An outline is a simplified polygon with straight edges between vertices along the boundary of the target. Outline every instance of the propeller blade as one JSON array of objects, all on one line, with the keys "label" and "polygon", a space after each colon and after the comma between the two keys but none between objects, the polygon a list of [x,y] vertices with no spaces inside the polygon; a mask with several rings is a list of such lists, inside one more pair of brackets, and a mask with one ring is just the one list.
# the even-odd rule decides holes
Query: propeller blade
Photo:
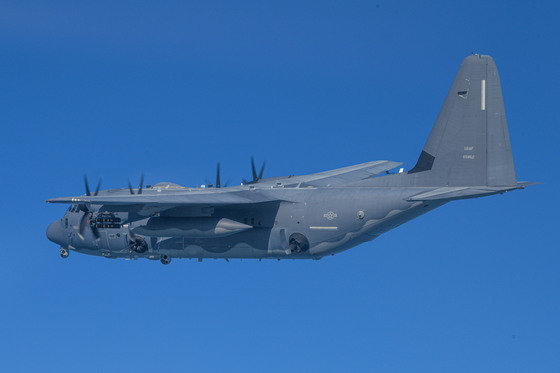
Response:
[{"label": "propeller blade", "polygon": [[253,181],[257,181],[258,179],[254,161],[254,159],[255,158],[251,157],[251,165],[252,171]]},{"label": "propeller blade", "polygon": [[137,194],[142,194],[142,191],[144,179],[144,173],[142,173],[141,176],[138,192]]},{"label": "propeller blade", "polygon": [[100,179],[97,185],[95,192],[94,191],[93,196],[97,196],[99,192],[101,186],[102,180],[103,179]]},{"label": "propeller blade", "polygon": [[88,175],[84,174],[84,181],[86,193],[87,196],[91,196],[91,195],[88,182],[87,176]]},{"label": "propeller blade", "polygon": [[130,193],[131,194],[135,194],[132,188],[132,186],[130,180],[128,180],[128,186]]},{"label": "propeller blade", "polygon": [[84,238],[84,233],[86,228],[88,224],[89,219],[91,215],[91,212],[87,211],[86,213],[85,211],[81,218],[79,224],[78,236],[83,240]]},{"label": "propeller blade", "polygon": [[97,228],[98,227],[92,226],[90,224],[90,227],[94,236],[96,240],[100,238],[100,234]]},{"label": "propeller blade", "polygon": [[128,238],[129,242],[135,242],[136,238],[136,235],[132,232],[130,228],[128,230]]},{"label": "propeller blade", "polygon": [[265,167],[266,161],[263,161],[263,163],[259,173],[258,180],[262,179]]},{"label": "propeller blade", "polygon": [[221,188],[220,173],[220,164],[218,161],[217,166],[216,183],[216,188]]},{"label": "propeller blade", "polygon": [[84,234],[87,227],[91,229],[92,233],[96,240],[100,238],[100,233],[96,227],[91,225],[90,221],[93,215],[91,211],[87,207],[85,204],[78,205],[80,210],[84,212],[79,222],[78,235],[83,241],[84,237]]}]

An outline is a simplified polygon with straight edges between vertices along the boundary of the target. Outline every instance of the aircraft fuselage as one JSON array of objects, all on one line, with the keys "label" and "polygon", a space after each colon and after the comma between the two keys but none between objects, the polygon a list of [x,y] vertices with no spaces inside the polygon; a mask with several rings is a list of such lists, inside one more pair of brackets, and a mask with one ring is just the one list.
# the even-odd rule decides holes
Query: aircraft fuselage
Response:
[{"label": "aircraft fuselage", "polygon": [[[84,212],[71,206],[62,219],[53,222],[48,230],[49,238],[64,247],[78,252],[114,258],[118,257],[159,259],[163,255],[179,258],[287,258],[295,259],[318,258],[348,249],[361,243],[372,240],[381,234],[398,226],[443,204],[443,203],[408,202],[406,198],[430,188],[357,187],[327,188],[276,188],[262,189],[251,187],[255,193],[265,192],[269,198],[273,193],[280,202],[266,202],[248,206],[213,208],[205,213],[209,216],[175,217],[168,213],[130,221],[128,212],[105,213],[107,224],[105,229],[103,222],[98,223],[99,238],[95,238],[89,230],[81,238],[78,232],[78,226]],[[170,223],[161,225],[165,227],[176,221],[178,227],[184,222],[190,229],[167,230],[160,237],[155,229],[153,234],[146,228],[159,219]],[[291,252],[286,250],[291,235],[300,233],[308,240],[309,246],[305,251]],[[141,254],[130,249],[129,230],[145,238],[147,249]],[[233,228],[231,234],[224,234],[224,229],[217,231],[213,223],[222,220],[238,223],[238,232]],[[97,210],[97,216],[102,216],[101,212]],[[124,224],[114,224],[115,220]],[[157,192],[148,190],[143,193]]]}]

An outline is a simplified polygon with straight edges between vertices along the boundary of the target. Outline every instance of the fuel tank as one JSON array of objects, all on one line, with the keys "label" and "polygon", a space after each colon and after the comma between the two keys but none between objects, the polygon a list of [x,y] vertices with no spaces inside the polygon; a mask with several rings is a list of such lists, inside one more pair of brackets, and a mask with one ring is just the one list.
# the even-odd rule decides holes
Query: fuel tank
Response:
[{"label": "fuel tank", "polygon": [[145,225],[138,226],[132,229],[133,233],[146,236],[159,237],[178,237],[201,238],[209,238],[224,237],[247,230],[252,228],[252,226],[228,219],[224,218],[200,217],[151,217]]}]

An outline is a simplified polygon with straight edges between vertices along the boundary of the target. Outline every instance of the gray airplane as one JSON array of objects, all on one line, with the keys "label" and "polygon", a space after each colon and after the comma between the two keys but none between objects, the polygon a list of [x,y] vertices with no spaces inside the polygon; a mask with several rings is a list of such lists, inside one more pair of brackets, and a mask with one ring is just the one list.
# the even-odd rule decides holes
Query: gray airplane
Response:
[{"label": "gray airplane", "polygon": [[46,202],[71,204],[63,218],[50,224],[47,230],[48,239],[60,245],[60,255],[65,258],[70,250],[110,258],[149,258],[167,264],[174,258],[204,258],[319,259],[354,247],[453,200],[481,197],[521,189],[533,183],[517,182],[511,149],[498,71],[492,57],[474,54],[464,58],[428,139],[415,166],[405,173],[402,168],[392,172],[403,163],[388,161],[375,161],[309,175],[263,178],[264,164],[258,173],[252,161],[253,179],[238,186],[221,187],[218,167],[216,185],[192,188],[164,182],[143,188],[143,179],[138,188],[111,189],[91,192],[85,178],[86,194],[81,196],[50,199]]}]

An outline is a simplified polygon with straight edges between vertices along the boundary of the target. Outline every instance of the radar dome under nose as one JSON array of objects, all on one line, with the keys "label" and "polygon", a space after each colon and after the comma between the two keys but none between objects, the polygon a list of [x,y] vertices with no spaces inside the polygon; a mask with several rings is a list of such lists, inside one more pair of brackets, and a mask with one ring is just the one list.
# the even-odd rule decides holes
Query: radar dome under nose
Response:
[{"label": "radar dome under nose", "polygon": [[58,244],[63,245],[64,238],[64,234],[62,226],[62,225],[59,219],[49,225],[46,232],[47,238],[51,241]]}]

